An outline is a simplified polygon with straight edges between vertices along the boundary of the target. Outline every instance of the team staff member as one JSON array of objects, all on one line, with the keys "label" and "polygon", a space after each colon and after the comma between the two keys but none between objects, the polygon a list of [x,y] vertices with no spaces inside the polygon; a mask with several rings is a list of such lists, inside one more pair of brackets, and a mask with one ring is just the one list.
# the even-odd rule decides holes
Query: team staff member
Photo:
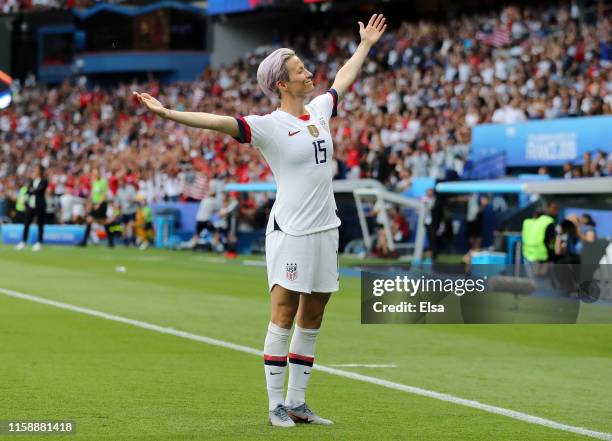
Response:
[{"label": "team staff member", "polygon": [[20,187],[17,193],[15,203],[15,213],[14,222],[19,223],[24,223],[25,219],[26,204],[28,188],[27,184]]},{"label": "team staff member", "polygon": [[121,178],[121,184],[116,195],[115,200],[120,212],[120,221],[123,233],[123,241],[125,246],[129,246],[135,243],[134,225],[138,208],[137,193],[133,177],[127,175]]},{"label": "team staff member", "polygon": [[107,196],[109,188],[107,179],[101,177],[99,170],[94,168],[91,174],[91,186],[90,199],[89,203],[90,207],[86,220],[86,225],[85,234],[80,246],[86,246],[90,235],[92,223],[94,222],[101,224],[105,229],[109,247],[113,247],[114,245],[112,233],[109,228],[110,222],[108,219],[108,213]]},{"label": "team staff member", "polygon": [[524,220],[522,227],[522,253],[525,260],[527,269],[531,275],[537,275],[545,272],[545,263],[553,260],[555,253],[554,249],[556,236],[555,225],[555,221],[559,213],[559,204],[555,201],[549,201],[546,213],[537,213],[535,217]]},{"label": "team staff member", "polygon": [[24,249],[28,240],[30,225],[36,217],[38,228],[38,236],[37,241],[32,248],[33,251],[39,251],[42,245],[44,236],[44,221],[46,209],[46,192],[48,185],[48,181],[45,175],[45,169],[42,165],[38,165],[34,172],[32,178],[29,182],[26,190],[23,194],[23,200],[25,204],[24,226],[22,240],[17,246],[17,250]]},{"label": "team staff member", "polygon": [[[338,290],[338,274],[337,261],[339,220],[332,188],[333,166],[333,146],[329,119],[336,114],[337,102],[354,82],[371,48],[386,30],[385,17],[374,14],[367,25],[359,22],[361,42],[353,55],[338,72],[331,89],[304,105],[305,99],[314,89],[312,75],[292,50],[284,48],[273,51],[259,66],[257,76],[259,86],[267,95],[280,97],[280,108],[264,116],[252,115],[237,118],[197,112],[182,112],[166,109],[159,101],[147,94],[135,93],[139,101],[152,111],[165,118],[194,127],[214,130],[231,135],[241,142],[251,143],[260,149],[273,172],[277,185],[277,196],[269,218],[266,239],[266,257],[271,304],[271,317],[264,345],[264,363],[269,401],[269,422],[274,426],[291,427],[298,421],[319,424],[333,424],[330,420],[319,417],[305,403],[305,394],[314,360],[315,344],[330,293]],[[287,397],[283,399],[284,379],[288,360],[289,364],[289,379]],[[294,320],[298,321],[288,348],[288,336]]]}]

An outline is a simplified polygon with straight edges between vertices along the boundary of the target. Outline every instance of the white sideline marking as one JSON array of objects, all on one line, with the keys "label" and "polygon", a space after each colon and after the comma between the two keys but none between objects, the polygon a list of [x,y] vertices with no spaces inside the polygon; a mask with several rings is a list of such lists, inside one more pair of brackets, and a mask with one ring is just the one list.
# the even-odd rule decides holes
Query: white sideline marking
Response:
[{"label": "white sideline marking", "polygon": [[394,368],[398,366],[394,364],[360,364],[350,363],[348,364],[332,364],[329,366],[336,367],[354,367],[373,368]]},{"label": "white sideline marking", "polygon": [[[314,368],[327,373],[396,390],[468,407],[530,423],[606,441],[612,441],[612,434],[569,425],[524,413],[508,409],[433,391],[347,371],[321,365],[315,363]],[[16,291],[0,288],[0,293],[13,297],[85,314],[146,329],[187,339],[234,350],[259,356],[263,356],[262,351],[249,347],[195,334],[115,315],[91,309],[77,306],[22,293]]]}]

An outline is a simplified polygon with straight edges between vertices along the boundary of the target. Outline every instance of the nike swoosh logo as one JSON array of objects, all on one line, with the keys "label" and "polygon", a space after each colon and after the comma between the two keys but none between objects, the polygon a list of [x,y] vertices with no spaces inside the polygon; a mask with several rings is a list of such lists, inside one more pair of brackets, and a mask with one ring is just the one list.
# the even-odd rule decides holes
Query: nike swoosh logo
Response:
[{"label": "nike swoosh logo", "polygon": [[311,374],[310,370],[309,372],[304,372],[305,375],[310,375]]},{"label": "nike swoosh logo", "polygon": [[293,132],[291,132],[288,133],[288,137],[289,135],[290,137],[296,135],[296,134],[301,132],[301,130]]},{"label": "nike swoosh logo", "polygon": [[270,372],[270,375],[276,375],[281,374],[281,372]]}]

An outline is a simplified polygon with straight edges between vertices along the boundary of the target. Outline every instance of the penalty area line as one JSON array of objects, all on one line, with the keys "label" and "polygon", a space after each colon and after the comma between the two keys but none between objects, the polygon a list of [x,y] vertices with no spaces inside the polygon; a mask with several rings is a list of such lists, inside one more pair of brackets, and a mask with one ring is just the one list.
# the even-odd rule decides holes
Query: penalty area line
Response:
[{"label": "penalty area line", "polygon": [[[421,388],[407,385],[322,365],[315,364],[314,368],[320,371],[337,376],[380,386],[387,388],[412,394],[431,398],[511,418],[516,420],[606,441],[612,441],[612,434],[565,424],[525,413],[483,403]],[[10,297],[16,298],[88,315],[178,337],[254,355],[263,356],[263,352],[254,348],[204,336],[157,325],[104,312],[48,299],[3,288],[0,288],[0,293]]]}]

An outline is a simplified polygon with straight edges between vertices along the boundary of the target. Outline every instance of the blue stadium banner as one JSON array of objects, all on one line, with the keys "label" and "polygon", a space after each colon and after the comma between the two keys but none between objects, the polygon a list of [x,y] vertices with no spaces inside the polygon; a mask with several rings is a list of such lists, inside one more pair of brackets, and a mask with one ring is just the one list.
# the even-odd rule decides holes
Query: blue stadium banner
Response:
[{"label": "blue stadium banner", "polygon": [[212,15],[233,13],[237,13],[242,12],[251,11],[255,9],[257,3],[252,0],[208,0],[208,7],[207,11],[208,15]]},{"label": "blue stadium banner", "polygon": [[[81,225],[46,225],[44,229],[44,244],[78,245],[83,240],[85,227]],[[0,231],[0,235],[3,243],[8,244],[15,244],[21,242],[23,231],[23,224],[4,224]],[[33,243],[36,241],[38,228],[37,225],[31,225],[28,237],[28,242]]]},{"label": "blue stadium banner", "polygon": [[464,172],[463,179],[477,180],[482,179],[495,179],[504,177],[506,174],[506,152],[500,152],[489,156],[481,157],[476,161],[471,160],[466,164]]},{"label": "blue stadium banner", "polygon": [[596,116],[594,117],[565,118],[543,121],[536,121],[517,124],[484,124],[476,126],[472,133],[472,154],[471,159],[476,161],[505,151],[507,166],[559,166],[566,162],[581,163],[583,153],[601,150],[612,153],[612,116]]}]

